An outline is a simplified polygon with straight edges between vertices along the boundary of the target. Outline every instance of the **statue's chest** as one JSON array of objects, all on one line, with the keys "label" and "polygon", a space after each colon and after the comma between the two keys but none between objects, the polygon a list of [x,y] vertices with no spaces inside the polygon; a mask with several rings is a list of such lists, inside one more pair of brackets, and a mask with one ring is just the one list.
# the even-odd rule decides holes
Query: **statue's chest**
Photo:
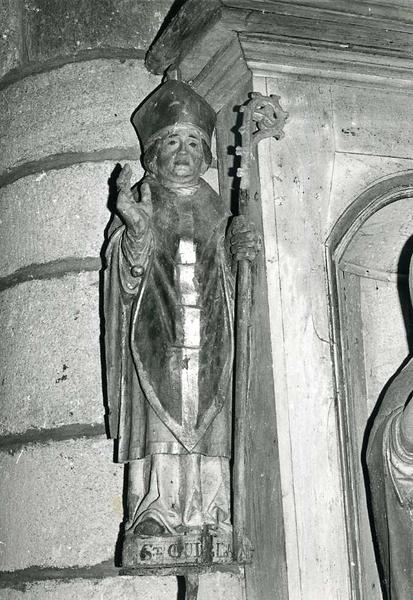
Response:
[{"label": "statue's chest", "polygon": [[183,240],[190,242],[197,257],[201,256],[210,243],[215,231],[222,221],[218,216],[214,208],[193,195],[188,197],[172,198],[164,198],[157,202],[153,214],[153,227],[156,243],[156,251],[158,256],[174,260],[177,255],[181,255],[180,245]]}]

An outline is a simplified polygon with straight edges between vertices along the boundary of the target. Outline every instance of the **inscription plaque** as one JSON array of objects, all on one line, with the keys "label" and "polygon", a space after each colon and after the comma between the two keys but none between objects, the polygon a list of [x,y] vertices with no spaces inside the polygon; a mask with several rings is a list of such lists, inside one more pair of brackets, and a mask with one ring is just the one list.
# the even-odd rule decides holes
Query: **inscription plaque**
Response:
[{"label": "inscription plaque", "polygon": [[123,551],[123,556],[129,566],[142,567],[149,567],[208,564],[223,564],[232,562],[233,554],[232,533],[213,532],[196,534],[190,533],[181,535],[140,538],[126,536]]}]

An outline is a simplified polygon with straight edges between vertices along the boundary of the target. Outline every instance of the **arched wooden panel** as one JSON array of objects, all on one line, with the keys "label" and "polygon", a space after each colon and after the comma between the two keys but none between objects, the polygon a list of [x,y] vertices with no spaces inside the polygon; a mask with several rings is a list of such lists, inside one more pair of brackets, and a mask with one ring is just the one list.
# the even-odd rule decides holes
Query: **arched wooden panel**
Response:
[{"label": "arched wooden panel", "polygon": [[343,483],[345,498],[347,536],[353,587],[356,597],[371,600],[379,600],[381,595],[369,522],[369,500],[365,485],[364,453],[370,427],[382,393],[389,379],[412,351],[412,322],[407,282],[408,262],[413,251],[413,172],[409,171],[388,177],[371,186],[354,201],[336,223],[327,242],[327,269],[328,273],[333,346],[333,360],[335,369],[337,408]]}]

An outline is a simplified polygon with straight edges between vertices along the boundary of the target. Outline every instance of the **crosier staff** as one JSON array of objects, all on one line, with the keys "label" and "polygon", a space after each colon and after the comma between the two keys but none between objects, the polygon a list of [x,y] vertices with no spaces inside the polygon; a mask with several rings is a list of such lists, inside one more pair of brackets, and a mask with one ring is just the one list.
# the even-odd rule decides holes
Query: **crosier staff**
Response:
[{"label": "crosier staff", "polygon": [[[234,544],[234,557],[239,562],[245,562],[250,557],[250,546],[246,534],[245,461],[245,444],[246,424],[245,420],[249,378],[248,337],[250,322],[252,293],[251,276],[251,262],[247,259],[238,260],[236,303],[236,337],[235,360],[235,413],[234,436],[234,463],[233,482],[234,504],[233,526]],[[280,107],[278,95],[264,96],[253,91],[247,103],[239,108],[243,114],[242,125],[239,130],[242,137],[242,146],[236,147],[236,155],[241,156],[241,167],[237,169],[237,176],[240,180],[238,215],[246,216],[250,193],[250,167],[255,147],[261,140],[270,137],[280,140],[284,136],[283,127],[289,114]]]},{"label": "crosier staff", "polygon": [[[249,376],[248,343],[252,295],[251,274],[251,262],[246,258],[242,258],[237,261],[236,319],[235,380],[234,462],[233,479],[234,508],[233,515],[233,531],[234,559],[240,563],[250,560],[251,550],[250,543],[246,535],[245,466],[245,438],[246,428],[245,421]],[[266,97],[254,91],[246,104],[240,107],[243,117],[242,126],[239,130],[242,137],[242,146],[236,148],[236,154],[241,156],[241,166],[237,171],[237,175],[240,179],[240,186],[238,216],[246,216],[250,193],[250,166],[256,144],[263,139],[273,137],[278,140],[284,136],[283,128],[288,115],[279,105],[279,96],[273,95]],[[185,574],[186,590],[186,600],[194,600],[198,599],[199,573],[189,571]]]}]

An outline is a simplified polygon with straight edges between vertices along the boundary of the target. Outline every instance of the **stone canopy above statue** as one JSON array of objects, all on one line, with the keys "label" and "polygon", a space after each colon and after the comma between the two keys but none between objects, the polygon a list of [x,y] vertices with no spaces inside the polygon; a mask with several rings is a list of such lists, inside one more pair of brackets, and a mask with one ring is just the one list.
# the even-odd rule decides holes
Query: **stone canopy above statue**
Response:
[{"label": "stone canopy above statue", "polygon": [[413,24],[412,11],[404,0],[397,0],[385,2],[348,0],[316,0],[310,4],[303,0],[284,1],[258,0],[187,0],[178,12],[165,25],[148,52],[146,59],[147,68],[153,73],[162,74],[170,65],[179,66],[183,79],[202,95],[216,111],[221,109],[239,84],[259,68],[267,66],[280,74],[299,72],[309,75],[323,74],[327,78],[357,79],[357,73],[368,69],[381,82],[403,78],[403,71],[406,66],[402,59],[413,56],[409,30],[404,30],[404,24]]}]

